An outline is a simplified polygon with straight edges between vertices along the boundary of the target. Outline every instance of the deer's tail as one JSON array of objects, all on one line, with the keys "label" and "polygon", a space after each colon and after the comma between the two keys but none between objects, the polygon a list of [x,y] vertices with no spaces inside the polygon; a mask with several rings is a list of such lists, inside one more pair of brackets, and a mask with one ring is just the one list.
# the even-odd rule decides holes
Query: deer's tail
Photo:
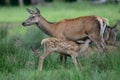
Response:
[{"label": "deer's tail", "polygon": [[98,18],[98,20],[100,24],[100,35],[102,38],[105,31],[106,27],[109,23],[108,24],[108,19],[106,18]]}]

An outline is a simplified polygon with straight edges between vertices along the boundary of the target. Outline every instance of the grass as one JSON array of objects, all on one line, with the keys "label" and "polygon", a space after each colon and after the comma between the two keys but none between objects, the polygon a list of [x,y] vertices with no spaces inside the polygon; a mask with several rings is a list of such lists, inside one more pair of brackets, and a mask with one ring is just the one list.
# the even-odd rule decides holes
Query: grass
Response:
[{"label": "grass", "polygon": [[[43,6],[38,6],[38,7],[40,10],[42,15],[48,20],[52,22],[56,21],[60,21],[62,19],[69,18],[73,18],[81,16],[92,15],[97,15],[108,18],[110,22],[110,24],[116,23],[114,22],[119,19],[120,19],[120,7],[119,9],[120,5],[119,4],[117,5],[113,4],[109,4],[97,5],[89,4],[82,2],[84,3],[80,2],[82,3],[78,2],[80,3],[56,3],[50,4]],[[29,15],[27,11],[26,12],[26,8],[34,9],[34,7],[28,6],[24,7],[0,7],[0,22],[3,23],[11,22],[16,23],[23,22],[28,16]]]},{"label": "grass", "polygon": [[[20,25],[22,21],[23,21],[27,18],[29,14],[26,12],[25,8],[30,8],[34,9],[34,7],[30,6],[25,6],[23,7],[0,7],[0,35],[0,80],[51,80],[119,80],[120,72],[120,49],[117,50],[119,51],[112,51],[106,55],[100,54],[102,55],[97,55],[97,54],[89,56],[90,57],[79,57],[79,58],[83,65],[83,68],[78,71],[76,71],[72,62],[71,58],[68,58],[67,65],[63,65],[65,64],[59,65],[59,55],[57,54],[53,54],[46,59],[44,64],[43,71],[38,73],[37,69],[37,65],[38,59],[33,56],[32,52],[29,47],[32,46],[37,46],[35,45],[36,43],[38,48],[40,46],[40,42],[46,35],[35,26],[27,27],[25,28]],[[60,19],[68,18],[72,18],[80,16],[91,15],[99,15],[108,18],[110,22],[110,25],[113,25],[116,21],[116,20],[120,19],[120,9],[120,5],[109,4],[95,5],[84,2],[82,3],[54,3],[43,6],[39,6],[37,7],[41,10],[41,14],[48,20],[52,22],[62,20]],[[44,51],[41,51],[41,55],[42,53]]]}]

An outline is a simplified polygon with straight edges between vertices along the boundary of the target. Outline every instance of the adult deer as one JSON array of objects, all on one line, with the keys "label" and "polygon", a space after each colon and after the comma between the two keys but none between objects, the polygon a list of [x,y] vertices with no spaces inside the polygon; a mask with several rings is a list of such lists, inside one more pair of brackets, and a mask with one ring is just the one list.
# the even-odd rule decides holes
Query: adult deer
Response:
[{"label": "adult deer", "polygon": [[107,23],[107,20],[104,18],[102,18],[98,16],[85,16],[72,19],[66,19],[58,22],[54,22],[52,23],[47,21],[40,13],[39,9],[36,8],[36,12],[32,10],[28,9],[27,8],[28,12],[32,15],[29,18],[22,23],[23,26],[27,26],[34,25],[34,24],[38,26],[37,27],[41,29],[43,32],[52,37],[61,38],[59,39],[68,40],[74,41],[76,42],[87,37],[89,37],[92,41],[92,42],[96,44],[97,48],[101,51],[105,50],[106,48],[106,47],[103,37],[104,31],[106,27]]}]

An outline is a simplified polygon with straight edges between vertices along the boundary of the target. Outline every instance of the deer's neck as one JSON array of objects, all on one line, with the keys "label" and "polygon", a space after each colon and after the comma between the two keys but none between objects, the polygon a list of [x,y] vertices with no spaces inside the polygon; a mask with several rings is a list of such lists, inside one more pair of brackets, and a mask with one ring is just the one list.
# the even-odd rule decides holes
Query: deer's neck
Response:
[{"label": "deer's neck", "polygon": [[39,28],[46,34],[50,36],[53,36],[53,31],[52,27],[53,23],[51,23],[46,20],[41,16],[40,15],[39,22],[37,24],[38,28]]}]

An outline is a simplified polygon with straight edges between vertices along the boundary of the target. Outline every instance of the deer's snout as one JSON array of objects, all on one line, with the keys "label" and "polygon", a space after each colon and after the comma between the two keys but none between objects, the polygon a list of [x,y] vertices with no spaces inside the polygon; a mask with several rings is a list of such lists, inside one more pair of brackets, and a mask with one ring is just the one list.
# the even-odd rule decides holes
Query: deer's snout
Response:
[{"label": "deer's snout", "polygon": [[26,26],[25,22],[23,22],[22,25],[25,26]]}]

